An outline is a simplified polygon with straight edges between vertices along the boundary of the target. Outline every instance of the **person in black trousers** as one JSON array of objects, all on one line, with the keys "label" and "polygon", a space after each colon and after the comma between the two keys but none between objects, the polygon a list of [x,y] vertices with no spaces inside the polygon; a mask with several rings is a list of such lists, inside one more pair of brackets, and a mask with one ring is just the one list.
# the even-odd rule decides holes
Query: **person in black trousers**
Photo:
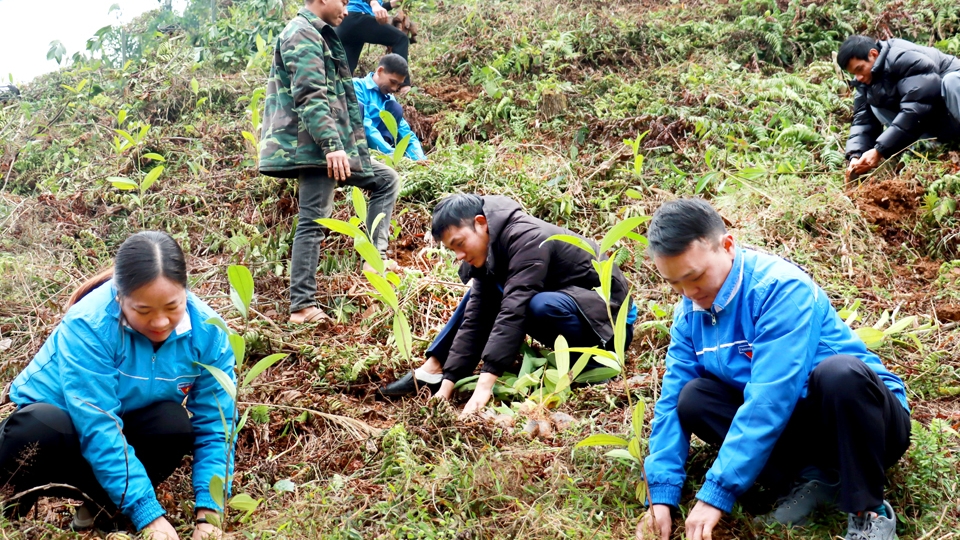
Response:
[{"label": "person in black trousers", "polygon": [[[376,0],[349,0],[347,8],[349,13],[335,30],[343,45],[345,50],[351,75],[355,72],[363,47],[367,43],[391,47],[393,53],[400,55],[405,60],[409,62],[408,54],[410,40],[404,32],[388,23],[389,19],[387,11],[399,3],[393,5],[388,1],[382,4]],[[397,94],[402,95],[411,85],[411,80],[408,74]]]}]

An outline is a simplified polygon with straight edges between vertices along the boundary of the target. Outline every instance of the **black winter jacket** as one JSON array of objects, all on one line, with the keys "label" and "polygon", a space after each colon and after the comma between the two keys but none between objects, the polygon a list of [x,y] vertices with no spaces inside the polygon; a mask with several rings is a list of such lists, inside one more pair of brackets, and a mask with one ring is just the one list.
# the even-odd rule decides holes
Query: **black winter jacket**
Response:
[{"label": "black winter jacket", "polygon": [[[941,92],[942,77],[948,73],[960,70],[960,59],[943,53],[934,48],[920,46],[900,38],[877,42],[880,52],[873,67],[871,84],[866,85],[853,80],[852,84],[856,89],[853,120],[846,147],[846,159],[856,158],[873,147],[887,159],[912,144],[925,133],[938,137],[956,136],[955,130],[957,123],[946,108]],[[892,124],[885,130],[872,111],[871,106],[899,112]]]},{"label": "black winter jacket", "polygon": [[[476,268],[464,262],[460,269],[460,276],[465,284],[472,278],[473,282],[463,321],[444,365],[444,378],[456,381],[468,376],[480,360],[484,361],[481,371],[501,375],[512,365],[526,334],[524,325],[528,303],[537,293],[545,291],[563,292],[572,297],[604,346],[614,337],[604,301],[593,288],[600,285],[599,277],[591,262],[591,256],[580,248],[561,241],[542,242],[552,235],[575,233],[526,214],[517,202],[502,196],[483,196],[483,210],[488,223],[489,245],[485,268]],[[611,311],[615,317],[627,297],[628,283],[617,266],[613,268]],[[599,247],[590,241],[596,251]]]}]

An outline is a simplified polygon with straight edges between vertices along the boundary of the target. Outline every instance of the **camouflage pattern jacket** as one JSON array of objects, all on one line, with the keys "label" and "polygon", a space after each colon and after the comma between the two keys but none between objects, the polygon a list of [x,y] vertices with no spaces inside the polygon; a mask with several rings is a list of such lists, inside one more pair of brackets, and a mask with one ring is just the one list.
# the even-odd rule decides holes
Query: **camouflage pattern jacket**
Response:
[{"label": "camouflage pattern jacket", "polygon": [[288,23],[276,41],[273,63],[268,81],[259,153],[260,159],[259,169],[262,174],[276,177],[295,178],[303,168],[326,168],[326,154],[340,150],[346,151],[353,176],[365,177],[374,175],[365,136],[362,119],[344,49],[333,28],[307,9],[302,7],[295,19]]}]

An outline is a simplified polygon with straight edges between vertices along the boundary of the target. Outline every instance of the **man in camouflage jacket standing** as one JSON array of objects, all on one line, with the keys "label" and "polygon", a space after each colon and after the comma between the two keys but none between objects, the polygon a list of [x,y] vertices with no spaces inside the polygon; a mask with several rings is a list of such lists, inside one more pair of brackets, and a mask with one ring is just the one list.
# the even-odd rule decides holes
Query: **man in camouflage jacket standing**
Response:
[{"label": "man in camouflage jacket standing", "polygon": [[[316,271],[320,253],[320,243],[325,236],[323,229],[315,220],[332,214],[334,193],[338,182],[362,188],[370,193],[367,228],[373,242],[382,254],[386,251],[392,214],[399,191],[399,176],[394,170],[371,159],[365,137],[362,119],[344,49],[334,29],[346,15],[347,0],[305,0],[305,4],[276,40],[273,63],[268,82],[260,149],[260,172],[268,176],[299,179],[299,223],[295,232],[290,265],[291,289],[290,322],[319,322],[329,319],[316,303]],[[371,229],[376,217],[382,213],[383,217],[376,229]]]}]

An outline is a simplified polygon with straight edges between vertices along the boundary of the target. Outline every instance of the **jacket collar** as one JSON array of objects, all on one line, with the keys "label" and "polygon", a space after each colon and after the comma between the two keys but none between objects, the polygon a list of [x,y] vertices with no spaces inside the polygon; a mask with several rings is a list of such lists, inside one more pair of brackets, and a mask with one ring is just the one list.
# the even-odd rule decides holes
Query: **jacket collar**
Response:
[{"label": "jacket collar", "polygon": [[325,27],[329,27],[332,31],[332,27],[311,11],[305,7],[303,7],[298,11],[298,15],[303,17],[315,27],[317,31],[322,33]]},{"label": "jacket collar", "polygon": [[878,41],[877,46],[879,47],[880,51],[871,70],[872,76],[871,85],[884,75],[885,67],[885,61],[891,49],[890,43],[887,41]]},{"label": "jacket collar", "polygon": [[379,88],[375,82],[374,83],[373,77],[374,73],[372,72],[365,77],[361,80],[364,86],[369,90],[377,90],[379,93]]},{"label": "jacket collar", "polygon": [[[740,291],[742,287],[744,268],[744,262],[743,249],[737,246],[735,256],[731,269],[713,303],[712,308],[713,312],[718,313],[727,308]],[[698,306],[695,302],[691,302],[694,311],[708,311]]]}]

